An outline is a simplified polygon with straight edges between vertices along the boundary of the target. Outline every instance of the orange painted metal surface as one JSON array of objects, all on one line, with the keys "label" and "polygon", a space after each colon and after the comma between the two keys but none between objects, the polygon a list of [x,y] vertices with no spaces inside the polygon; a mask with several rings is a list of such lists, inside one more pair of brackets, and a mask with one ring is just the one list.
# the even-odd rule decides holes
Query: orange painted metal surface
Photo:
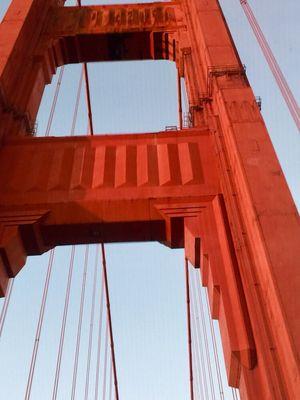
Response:
[{"label": "orange painted metal surface", "polygon": [[[31,216],[35,211],[44,215],[42,228],[45,235],[42,241],[46,246],[53,246],[57,244],[96,242],[100,240],[107,242],[118,241],[165,240],[163,219],[156,207],[161,203],[205,201],[219,193],[218,175],[215,161],[212,154],[212,144],[207,130],[193,130],[184,132],[130,135],[120,135],[67,138],[38,138],[18,140],[4,146],[0,151],[0,161],[3,168],[0,176],[1,186],[0,200],[2,215],[19,215],[25,212]],[[28,250],[34,238],[24,237]],[[30,163],[30,167],[25,179],[24,172]],[[183,193],[182,187],[187,188]],[[28,252],[35,253],[34,249]]]},{"label": "orange painted metal surface", "polygon": [[53,10],[49,25],[48,32],[54,37],[88,34],[104,34],[140,31],[171,31],[175,32],[182,26],[184,15],[180,7],[178,2],[163,3],[159,2],[153,3],[105,5],[74,7],[57,8]]},{"label": "orange painted metal surface", "polygon": [[[262,118],[218,3],[214,0],[184,0],[180,2],[109,6],[60,8],[58,1],[14,0],[0,28],[0,136],[2,147],[0,151],[0,286],[3,295],[9,277],[14,276],[24,264],[28,254],[39,254],[58,244],[106,241],[158,240],[172,247],[184,247],[188,258],[196,267],[200,267],[204,285],[208,287],[212,316],[219,319],[229,382],[232,386],[239,387],[242,399],[296,399],[300,392],[299,360],[300,346],[299,296],[300,288],[300,235],[299,218]],[[23,137],[30,135],[45,85],[49,83],[58,66],[70,62],[140,59],[174,59],[180,75],[185,78],[191,114],[196,129],[173,133],[75,138],[58,138],[36,139]],[[104,50],[101,56],[95,51],[100,42]]]}]

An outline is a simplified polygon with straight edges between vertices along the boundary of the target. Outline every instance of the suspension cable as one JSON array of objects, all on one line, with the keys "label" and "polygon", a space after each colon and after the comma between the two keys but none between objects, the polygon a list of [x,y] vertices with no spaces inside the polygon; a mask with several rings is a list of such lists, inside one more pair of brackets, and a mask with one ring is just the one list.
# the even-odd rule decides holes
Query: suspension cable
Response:
[{"label": "suspension cable", "polygon": [[177,68],[177,84],[178,102],[178,111],[179,125],[179,129],[182,130],[183,128],[183,123],[182,104],[182,95],[181,78],[179,68]]},{"label": "suspension cable", "polygon": [[197,353],[196,353],[200,371],[202,373],[199,375],[201,390],[201,394],[203,398],[203,399],[207,400],[208,398],[208,390],[207,379],[205,371],[205,365],[203,351],[202,347],[203,347],[201,338],[199,317],[196,311],[196,307],[194,306],[194,302],[191,302],[191,309],[192,315],[194,319],[195,331],[195,339],[197,346]]},{"label": "suspension cable", "polygon": [[106,383],[107,371],[108,353],[108,343],[109,329],[108,318],[106,322],[105,337],[105,348],[104,361],[103,380],[103,395],[102,400],[105,400],[106,398]]},{"label": "suspension cable", "polygon": [[90,92],[89,77],[87,63],[84,63],[83,66],[84,75],[86,84],[86,96],[88,111],[89,129],[90,135],[94,135],[93,120],[91,106],[91,99]]},{"label": "suspension cable", "polygon": [[[65,299],[63,315],[61,329],[59,347],[56,366],[55,376],[52,397],[53,400],[57,399],[57,394],[58,390],[60,374],[62,355],[63,351],[66,326],[70,297],[71,284],[72,280],[74,266],[75,250],[75,244],[71,248],[69,271],[67,281],[67,285]],[[74,109],[71,130],[70,136],[74,136],[75,129],[77,120],[83,79],[83,70],[82,72],[79,81],[77,92],[75,105]],[[58,80],[61,82],[61,79]]]},{"label": "suspension cable", "polygon": [[233,400],[238,400],[236,389],[237,388],[231,388],[231,392],[232,394]]},{"label": "suspension cable", "polygon": [[199,345],[198,328],[197,330],[198,323],[195,316],[194,307],[192,296],[191,297],[191,305],[192,327],[192,337],[196,338],[195,339],[192,343],[193,349],[194,349],[193,356],[195,361],[194,366],[195,364],[195,379],[199,397],[199,399],[204,400],[206,400],[204,394],[202,375],[202,371],[203,365],[201,368],[200,357],[200,349]]},{"label": "suspension cable", "polygon": [[81,93],[82,89],[83,78],[84,74],[83,73],[83,68],[81,73],[78,86],[75,105],[73,116],[71,131],[71,136],[74,136],[77,119],[79,106],[80,102]]},{"label": "suspension cable", "polygon": [[[213,344],[213,348],[215,363],[216,364],[217,376],[218,383],[220,396],[222,400],[224,400],[225,399],[221,373],[220,362],[218,353],[217,348],[215,331],[212,319],[210,316],[209,322],[211,334]],[[206,307],[209,314],[210,315],[210,311],[209,307],[208,296],[207,291],[205,296],[206,302]]]},{"label": "suspension cable", "polygon": [[71,400],[74,400],[76,391],[78,364],[80,347],[81,337],[82,323],[84,306],[85,298],[86,280],[87,274],[88,259],[89,253],[89,245],[86,245],[86,247],[84,259],[84,267],[82,283],[80,304],[79,317],[77,331],[77,335],[75,355],[74,365],[73,372],[72,389],[71,396]]},{"label": "suspension cable", "polygon": [[111,355],[113,370],[114,383],[115,391],[115,400],[119,400],[118,384],[117,375],[116,362],[115,355],[114,342],[112,325],[112,321],[110,305],[110,299],[108,283],[107,270],[106,260],[105,247],[103,243],[101,243],[102,259],[103,275],[106,300],[107,313],[108,323],[109,333],[110,339]]},{"label": "suspension cable", "polygon": [[[202,387],[200,387],[199,379],[200,373],[200,367],[198,364],[197,359],[195,342],[193,342],[192,345],[192,349],[193,359],[195,360],[194,367],[194,373],[195,371],[194,377],[195,377],[194,381],[193,381],[195,385],[194,386],[195,400],[202,400],[203,398],[201,393],[202,389]],[[192,328],[192,338],[194,335],[194,331]]]},{"label": "suspension cable", "polygon": [[47,125],[45,135],[46,136],[48,137],[50,133],[50,131],[52,124],[55,111],[59,94],[62,80],[64,72],[64,66],[62,66],[60,70],[60,71],[55,91],[54,96],[51,107]]},{"label": "suspension cable", "polygon": [[0,318],[0,337],[1,339],[3,329],[5,322],[8,308],[10,303],[12,291],[14,283],[14,278],[10,278],[8,284],[6,294],[2,308]]},{"label": "suspension cable", "polygon": [[58,353],[56,367],[54,383],[52,396],[52,400],[55,400],[57,397],[58,388],[59,384],[60,373],[62,357],[64,344],[65,332],[66,328],[66,324],[68,313],[71,286],[74,266],[75,248],[74,244],[71,248],[69,271],[67,281],[66,293],[65,298],[63,314],[61,327],[60,338]]},{"label": "suspension cable", "polygon": [[96,287],[97,280],[98,262],[98,256],[99,254],[98,249],[98,245],[96,248],[95,260],[94,271],[93,282],[92,299],[92,303],[90,317],[90,326],[89,335],[88,346],[87,367],[86,374],[85,391],[84,400],[88,400],[89,390],[90,373],[91,355],[93,340],[93,335],[94,319],[95,309]]},{"label": "suspension cable", "polygon": [[300,109],[294,96],[290,88],[278,63],[270,47],[265,36],[262,31],[258,22],[247,0],[240,0],[241,5],[257,40],[276,81],[293,119],[300,132]]},{"label": "suspension cable", "polygon": [[[83,64],[83,73],[86,85],[86,98],[88,111],[89,129],[90,135],[94,135],[93,122],[92,110],[91,105],[91,99],[90,92],[89,77],[87,64],[85,61]],[[77,4],[80,8],[82,6],[81,4],[81,0],[77,0]]]},{"label": "suspension cable", "polygon": [[[25,395],[25,400],[29,399],[31,395],[32,384],[33,380],[36,363],[37,355],[39,347],[40,337],[43,324],[45,309],[46,305],[49,286],[52,270],[54,257],[55,253],[55,249],[51,249],[49,254],[49,258],[45,281],[42,298],[38,322],[36,330],[35,339],[31,360],[30,368],[27,383]],[[49,136],[57,103],[64,72],[64,66],[62,66],[59,74],[52,103],[45,133],[45,137]]]},{"label": "suspension cable", "polygon": [[234,392],[235,390],[237,400],[241,399],[240,398],[239,391],[237,388],[234,388]]},{"label": "suspension cable", "polygon": [[32,354],[30,368],[27,383],[25,396],[25,400],[30,399],[33,379],[35,369],[38,350],[39,348],[40,338],[44,317],[45,309],[46,305],[50,279],[53,265],[54,255],[54,249],[50,249],[49,258],[47,271],[46,276],[43,292],[42,300],[37,327],[35,336],[35,340]]},{"label": "suspension cable", "polygon": [[189,274],[189,270],[188,261],[186,257],[185,260],[185,269],[186,291],[186,295],[187,315],[187,319],[188,341],[188,346],[189,362],[190,384],[190,396],[191,400],[194,400],[193,377],[193,365],[192,348],[192,344],[191,323],[191,314],[190,299],[190,295]]},{"label": "suspension cable", "polygon": [[198,279],[196,283],[194,278],[192,285],[192,286],[194,290],[196,299],[195,300],[197,312],[199,314],[198,304],[199,304],[202,328],[204,340],[204,344],[207,361],[208,369],[208,373],[212,398],[215,399],[215,394],[213,381],[212,368],[210,356],[206,324],[202,298],[200,284],[200,281],[198,285]]},{"label": "suspension cable", "polygon": [[108,399],[111,400],[112,400],[113,392],[113,378],[112,380],[113,371],[112,362],[110,363],[109,380],[109,394]]},{"label": "suspension cable", "polygon": [[102,330],[103,310],[104,296],[104,281],[102,278],[101,282],[100,295],[100,310],[99,317],[98,334],[97,353],[96,368],[95,389],[95,395],[93,399],[98,400],[99,384],[100,361],[101,347],[101,342],[102,344],[101,338],[102,338],[101,334]]}]

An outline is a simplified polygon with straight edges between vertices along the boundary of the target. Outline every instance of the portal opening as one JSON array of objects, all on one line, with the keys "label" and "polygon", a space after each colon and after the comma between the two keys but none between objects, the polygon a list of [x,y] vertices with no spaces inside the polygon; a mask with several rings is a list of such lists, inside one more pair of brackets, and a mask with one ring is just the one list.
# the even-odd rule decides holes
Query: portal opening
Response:
[{"label": "portal opening", "polygon": [[[95,134],[135,133],[163,131],[170,126],[179,127],[177,77],[177,70],[175,62],[165,61],[141,61],[89,63],[88,66],[94,129]],[[56,107],[50,129],[50,136],[70,136],[73,124],[75,135],[87,135],[88,117],[86,104],[85,85],[82,75],[82,65],[64,65],[63,77],[59,83],[61,74],[58,70],[51,84],[46,87],[37,118],[37,136],[44,136],[56,91],[59,85],[59,92]],[[79,101],[76,120],[74,124],[74,118],[80,82],[81,82],[81,93]],[[186,100],[183,100],[183,109],[186,109]],[[181,85],[184,93],[184,86],[183,81]]]}]

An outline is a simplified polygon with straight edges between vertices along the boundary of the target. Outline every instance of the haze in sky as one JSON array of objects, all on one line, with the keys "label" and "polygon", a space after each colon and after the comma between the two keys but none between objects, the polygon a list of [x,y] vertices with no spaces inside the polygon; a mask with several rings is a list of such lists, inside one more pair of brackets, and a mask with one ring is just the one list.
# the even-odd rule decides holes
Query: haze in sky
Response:
[{"label": "haze in sky", "polygon": [[[157,243],[107,245],[107,254],[111,303],[121,400],[188,400],[188,369],[183,251],[169,249]],[[106,133],[160,131],[169,125],[178,125],[176,74],[175,66],[171,62],[158,61],[154,62],[125,62],[89,64],[95,133]],[[300,150],[299,135],[245,18],[238,0],[220,0],[221,4],[235,41],[242,61],[247,66],[247,75],[256,95],[262,97],[262,112],[280,162],[297,205],[300,206]],[[3,335],[0,342],[0,400],[23,400],[37,320],[49,254],[39,257],[31,257],[26,266],[17,277]],[[249,0],[280,65],[297,99],[300,98],[299,74],[300,66],[300,4],[298,0],[281,1],[277,0]],[[46,318],[42,333],[37,367],[33,385],[32,400],[49,400],[51,396],[70,253],[70,247],[59,247],[56,252],[46,311]],[[62,400],[69,400],[70,393],[83,263],[84,246],[79,246],[76,251],[74,280],[72,285],[71,302],[58,398]],[[66,66],[56,113],[51,130],[53,136],[69,135],[80,73],[80,65]],[[83,327],[82,349],[79,365],[77,399],[83,399],[91,295],[86,300]],[[47,86],[38,117],[38,135],[44,135],[58,74],[51,85]],[[85,134],[87,130],[87,115],[83,95],[75,134]],[[91,293],[95,247],[91,246],[86,293]],[[0,0],[0,17],[2,17],[10,1]],[[81,4],[100,4],[105,2],[89,0]],[[232,399],[231,391],[226,389],[226,399]],[[95,354],[92,359],[92,371],[95,366]],[[95,378],[92,374],[91,386]]]}]

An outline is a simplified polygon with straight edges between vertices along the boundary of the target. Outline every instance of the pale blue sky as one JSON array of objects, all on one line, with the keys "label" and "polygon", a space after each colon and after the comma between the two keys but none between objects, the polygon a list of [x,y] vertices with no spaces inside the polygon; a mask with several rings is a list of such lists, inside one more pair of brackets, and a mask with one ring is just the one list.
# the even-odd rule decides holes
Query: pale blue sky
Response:
[{"label": "pale blue sky", "polygon": [[[183,252],[168,249],[159,244],[107,245],[109,277],[121,400],[188,400],[188,375],[183,260]],[[176,71],[172,62],[100,63],[89,66],[91,83],[95,133],[137,132],[163,130],[166,125],[177,125]],[[298,205],[300,205],[300,149],[298,133],[263,58],[237,0],[220,0],[243,62],[247,67],[247,74],[256,95],[262,97],[262,112],[281,164]],[[33,340],[48,255],[31,258],[16,280],[14,293],[4,332],[0,342],[0,400],[23,400]],[[299,26],[300,4],[298,0],[290,0],[284,3],[278,0],[249,0],[298,101],[300,97],[299,73],[300,67],[300,30]],[[38,362],[37,372],[34,379],[32,400],[50,400],[53,378],[70,248],[58,248],[56,256]],[[68,400],[71,382],[72,354],[75,338],[76,314],[80,293],[83,247],[79,247],[72,290],[72,305],[69,317],[59,399]],[[69,135],[80,66],[67,66],[65,75],[51,134],[56,135]],[[44,133],[54,88],[52,84],[46,90],[38,119],[40,135]],[[85,355],[83,350],[79,368],[78,399],[82,399],[84,381]],[[85,134],[87,126],[86,111],[82,103],[76,134]],[[89,295],[83,324],[88,325],[90,299]],[[0,0],[0,17],[6,8],[10,0]],[[87,348],[87,327],[83,337],[83,348]],[[90,0],[81,4],[99,4],[103,2]],[[88,278],[92,277],[91,262]],[[225,399],[232,398],[229,391]],[[91,248],[92,259],[95,250]],[[91,289],[91,279],[87,285]]]}]

